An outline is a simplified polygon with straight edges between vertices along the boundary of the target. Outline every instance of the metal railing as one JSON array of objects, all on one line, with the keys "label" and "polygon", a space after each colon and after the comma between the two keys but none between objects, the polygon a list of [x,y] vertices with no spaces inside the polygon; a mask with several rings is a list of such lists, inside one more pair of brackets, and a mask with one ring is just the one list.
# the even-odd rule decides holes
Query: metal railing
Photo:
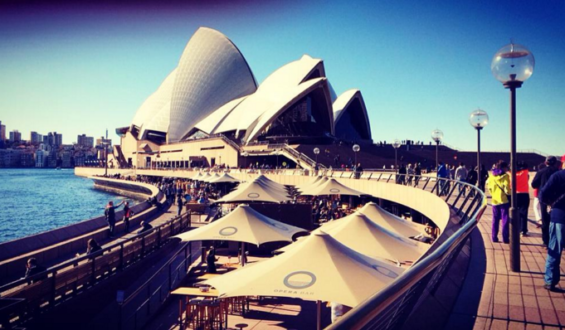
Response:
[{"label": "metal railing", "polygon": [[120,306],[120,316],[118,320],[118,329],[132,329],[134,330],[142,328],[163,305],[170,296],[172,291],[179,287],[189,270],[191,265],[198,257],[200,244],[196,243],[196,249],[193,249],[193,242],[185,242],[173,255],[165,264],[131,294],[128,296]]},{"label": "metal railing", "polygon": [[[120,273],[149,256],[152,252],[161,248],[168,242],[168,238],[181,232],[190,226],[190,214],[185,213],[147,231],[124,240],[110,245],[94,253],[77,257],[32,276],[11,282],[0,287],[0,327],[4,328],[19,324],[59,304],[68,300],[114,275]],[[9,308],[3,307],[8,300],[17,301],[17,304],[7,304]]]},{"label": "metal railing", "polygon": [[[425,256],[387,287],[365,301],[343,316],[341,320],[331,325],[327,329],[335,330],[348,329],[377,329],[381,330],[400,329],[417,304],[422,301],[429,295],[433,295],[456,257],[461,250],[470,234],[476,226],[486,207],[486,197],[483,192],[476,187],[462,182],[432,177],[418,176],[412,176],[411,182],[413,187],[425,190],[442,197],[446,202],[459,217],[459,229],[444,241],[432,246]],[[376,178],[369,174],[368,180],[382,180],[398,184],[406,183],[406,178],[396,174],[382,173]],[[447,235],[445,231],[443,235]]]}]

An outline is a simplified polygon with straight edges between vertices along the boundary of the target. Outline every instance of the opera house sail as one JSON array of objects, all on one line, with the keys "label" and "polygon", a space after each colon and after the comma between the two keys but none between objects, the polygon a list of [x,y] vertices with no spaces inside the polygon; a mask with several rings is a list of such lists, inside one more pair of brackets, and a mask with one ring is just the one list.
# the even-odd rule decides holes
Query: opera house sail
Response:
[{"label": "opera house sail", "polygon": [[371,131],[366,109],[361,92],[356,89],[351,89],[337,96],[326,74],[323,60],[306,55],[277,69],[258,85],[251,69],[244,57],[234,43],[221,33],[213,29],[201,27],[195,33],[186,46],[175,69],[168,75],[156,91],[144,101],[133,118],[131,125],[117,130],[122,137],[122,157],[138,158],[144,152],[146,156],[141,160],[148,162],[169,145],[188,142],[221,135],[241,147],[261,141],[279,143],[303,143],[310,140],[319,143],[330,143],[337,139],[353,141],[371,141]]}]

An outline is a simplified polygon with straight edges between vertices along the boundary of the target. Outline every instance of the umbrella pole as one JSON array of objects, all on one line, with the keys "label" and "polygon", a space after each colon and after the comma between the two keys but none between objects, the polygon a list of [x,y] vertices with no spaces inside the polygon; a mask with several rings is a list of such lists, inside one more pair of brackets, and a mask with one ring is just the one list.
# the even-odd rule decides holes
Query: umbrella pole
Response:
[{"label": "umbrella pole", "polygon": [[241,254],[240,258],[241,262],[241,266],[244,267],[245,265],[245,244],[243,241],[241,244]]},{"label": "umbrella pole", "polygon": [[319,300],[317,300],[317,319],[316,321],[317,325],[316,329],[319,330],[321,330],[321,301]]}]

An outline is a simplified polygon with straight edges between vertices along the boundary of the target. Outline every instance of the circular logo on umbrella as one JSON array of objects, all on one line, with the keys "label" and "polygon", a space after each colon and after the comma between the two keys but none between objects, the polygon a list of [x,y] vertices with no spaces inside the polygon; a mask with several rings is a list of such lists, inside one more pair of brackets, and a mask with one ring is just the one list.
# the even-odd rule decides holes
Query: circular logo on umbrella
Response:
[{"label": "circular logo on umbrella", "polygon": [[219,232],[220,235],[225,236],[230,236],[236,233],[237,233],[238,229],[235,227],[224,227],[226,228],[222,228]]},{"label": "circular logo on umbrella", "polygon": [[330,192],[335,193],[339,193],[340,191],[341,190],[336,188],[332,188],[331,187]]},{"label": "circular logo on umbrella", "polygon": [[371,267],[386,277],[395,278],[399,275],[394,272],[384,267],[378,265],[374,265]]},{"label": "circular logo on umbrella", "polygon": [[284,278],[283,282],[286,287],[293,289],[304,289],[309,287],[313,285],[316,281],[316,277],[313,273],[306,271],[297,271],[289,274]]},{"label": "circular logo on umbrella", "polygon": [[249,193],[248,196],[250,198],[257,198],[261,196],[257,193]]}]

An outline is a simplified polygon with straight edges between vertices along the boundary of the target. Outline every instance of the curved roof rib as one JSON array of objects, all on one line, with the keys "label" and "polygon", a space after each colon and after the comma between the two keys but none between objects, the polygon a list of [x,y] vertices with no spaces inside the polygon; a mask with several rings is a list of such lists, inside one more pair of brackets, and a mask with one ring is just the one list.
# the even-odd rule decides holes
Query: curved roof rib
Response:
[{"label": "curved roof rib", "polygon": [[253,140],[256,139],[263,129],[271,123],[286,110],[290,108],[292,105],[318,88],[322,88],[326,102],[326,107],[328,111],[327,130],[333,134],[333,116],[330,99],[330,93],[326,78],[315,78],[307,81],[283,93],[279,90],[279,99],[271,104],[263,113],[249,128],[246,133],[245,142],[248,143]]},{"label": "curved roof rib", "polygon": [[289,63],[276,70],[265,79],[258,88],[256,92],[248,97],[232,111],[224,121],[216,130],[216,133],[232,131],[246,131],[269,109],[287,99],[286,93],[293,90],[302,83],[319,78],[325,78],[325,71],[322,59],[315,59],[307,55],[303,55],[300,59]]},{"label": "curved roof rib", "polygon": [[354,120],[362,120],[363,122],[361,126],[365,129],[365,132],[360,132],[364,139],[371,139],[371,129],[366,107],[361,93],[359,89],[350,89],[341,94],[335,101],[333,104],[333,111],[334,123],[335,135],[340,135],[337,129],[340,122],[346,112],[350,111],[359,110],[357,109],[352,110],[352,104],[359,104],[361,112],[361,114],[357,113]]},{"label": "curved roof rib", "polygon": [[132,125],[134,125],[145,130],[151,130],[167,132],[169,123],[169,118],[170,102],[175,79],[176,79],[177,69],[175,68],[165,79],[156,91],[146,99],[137,111],[132,121]]},{"label": "curved roof rib", "polygon": [[211,134],[216,134],[216,128],[220,126],[223,122],[229,115],[247,96],[245,96],[231,101],[222,106],[218,109],[213,112],[203,120],[198,123],[195,127],[196,128],[206,133]]},{"label": "curved roof rib", "polygon": [[223,34],[210,28],[199,28],[189,41],[181,57],[178,68],[177,77],[173,89],[171,103],[171,113],[168,137],[168,142],[176,142],[182,140],[191,131],[194,126],[223,105],[233,100],[252,93],[256,91],[257,85],[254,77],[246,61],[235,45]]}]

